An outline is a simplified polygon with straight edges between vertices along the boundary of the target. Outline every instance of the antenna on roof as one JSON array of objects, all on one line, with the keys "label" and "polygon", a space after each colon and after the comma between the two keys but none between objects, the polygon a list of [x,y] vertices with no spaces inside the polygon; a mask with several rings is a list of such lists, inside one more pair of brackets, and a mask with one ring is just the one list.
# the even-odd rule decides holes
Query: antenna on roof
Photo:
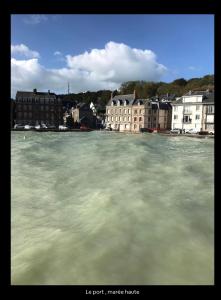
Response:
[{"label": "antenna on roof", "polygon": [[68,84],[68,95],[70,92],[69,85],[69,81]]}]

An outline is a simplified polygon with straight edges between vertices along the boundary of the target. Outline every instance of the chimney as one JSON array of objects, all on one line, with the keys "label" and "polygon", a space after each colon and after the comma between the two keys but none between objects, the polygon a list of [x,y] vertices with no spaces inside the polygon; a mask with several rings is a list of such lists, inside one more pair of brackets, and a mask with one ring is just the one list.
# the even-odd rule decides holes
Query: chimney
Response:
[{"label": "chimney", "polygon": [[37,94],[35,93],[37,93],[37,89],[35,89],[37,88],[33,89],[33,93]]},{"label": "chimney", "polygon": [[136,91],[135,89],[134,91],[133,95],[134,93],[134,98],[136,99],[137,98]]}]

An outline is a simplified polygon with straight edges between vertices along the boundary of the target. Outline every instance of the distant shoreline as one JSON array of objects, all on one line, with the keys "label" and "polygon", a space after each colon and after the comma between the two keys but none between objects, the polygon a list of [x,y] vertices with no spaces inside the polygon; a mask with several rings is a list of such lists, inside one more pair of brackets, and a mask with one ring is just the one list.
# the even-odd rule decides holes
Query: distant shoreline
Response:
[{"label": "distant shoreline", "polygon": [[158,135],[172,137],[183,137],[202,138],[214,138],[214,135],[210,135],[188,134],[179,134],[163,133],[161,132],[157,133],[139,132],[131,132],[109,131],[102,130],[96,129],[89,130],[71,129],[64,130],[54,129],[43,129],[39,130],[31,129],[30,130],[24,129],[11,129],[11,131],[34,132],[57,132],[61,133],[68,132],[83,132],[96,131],[108,133],[112,133],[131,134],[139,134]]}]

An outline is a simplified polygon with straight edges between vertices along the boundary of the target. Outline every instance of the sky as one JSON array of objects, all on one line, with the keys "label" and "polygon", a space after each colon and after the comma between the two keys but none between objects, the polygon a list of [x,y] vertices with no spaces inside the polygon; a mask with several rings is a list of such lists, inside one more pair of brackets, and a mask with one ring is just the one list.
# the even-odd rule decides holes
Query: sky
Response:
[{"label": "sky", "polygon": [[210,74],[214,74],[214,16],[207,14],[202,15],[198,14],[158,15],[151,14],[115,15],[108,14],[98,15],[87,14],[53,15],[20,15],[11,15],[11,95],[14,99],[17,90],[32,90],[36,88],[40,91],[50,91],[59,94],[67,93],[68,81],[70,86],[70,92],[75,93],[89,91],[95,91],[103,89],[113,90],[118,89],[123,82],[134,80],[157,81],[170,82],[178,78],[189,79],[195,77],[200,77]]}]

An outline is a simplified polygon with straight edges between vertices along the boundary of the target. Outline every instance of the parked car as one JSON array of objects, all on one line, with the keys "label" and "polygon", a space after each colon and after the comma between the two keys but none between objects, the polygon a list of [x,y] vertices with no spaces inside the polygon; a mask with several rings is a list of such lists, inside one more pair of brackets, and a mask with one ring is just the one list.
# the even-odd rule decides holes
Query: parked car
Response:
[{"label": "parked car", "polygon": [[199,132],[200,131],[195,128],[190,128],[192,129],[187,129],[185,132],[185,133],[190,134],[198,134]]},{"label": "parked car", "polygon": [[41,127],[45,129],[47,129],[47,128],[46,124],[41,124]]},{"label": "parked car", "polygon": [[91,131],[94,130],[90,128],[84,125],[83,125],[81,126],[80,127],[80,131]]},{"label": "parked car", "polygon": [[215,134],[214,130],[211,129],[211,131],[210,129],[208,133],[211,135],[214,135]]},{"label": "parked car", "polygon": [[24,129],[24,126],[20,124],[15,124],[14,127],[14,129]]},{"label": "parked car", "polygon": [[180,134],[182,130],[183,129],[175,128],[171,130],[170,129],[170,133]]},{"label": "parked car", "polygon": [[41,129],[41,126],[40,125],[36,125],[35,128],[37,130]]},{"label": "parked car", "polygon": [[33,128],[34,127],[30,125],[26,125],[25,124],[24,129],[29,130]]},{"label": "parked car", "polygon": [[59,130],[67,130],[68,128],[67,127],[63,125],[59,125]]}]

